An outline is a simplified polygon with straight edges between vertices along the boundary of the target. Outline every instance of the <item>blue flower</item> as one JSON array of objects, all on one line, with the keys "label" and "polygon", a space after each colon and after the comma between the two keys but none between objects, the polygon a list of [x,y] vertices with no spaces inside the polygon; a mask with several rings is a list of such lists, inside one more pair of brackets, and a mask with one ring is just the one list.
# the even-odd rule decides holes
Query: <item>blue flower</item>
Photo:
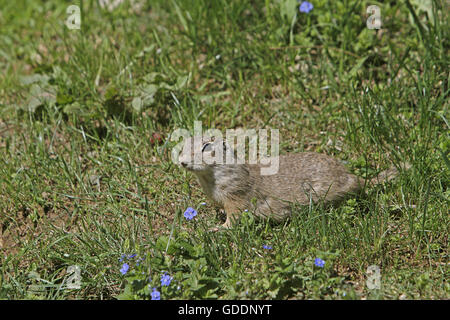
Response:
[{"label": "blue flower", "polygon": [[264,245],[263,244],[263,249],[272,250],[272,246]]},{"label": "blue flower", "polygon": [[316,258],[314,264],[318,267],[323,268],[325,264],[325,261],[319,258]]},{"label": "blue flower", "polygon": [[123,262],[126,258],[127,260],[135,258],[138,255],[134,254],[129,255],[125,254],[122,254],[120,260],[119,258],[119,262]]},{"label": "blue flower", "polygon": [[121,267],[120,272],[123,274],[121,275],[125,275],[128,271],[129,269],[129,265],[126,263],[125,262],[122,266],[122,269]]},{"label": "blue flower", "polygon": [[191,207],[188,207],[184,213],[184,217],[188,220],[192,220],[194,216],[195,217],[197,215],[197,211]]},{"label": "blue flower", "polygon": [[300,12],[305,13],[309,13],[313,8],[313,7],[312,3],[311,3],[307,1],[303,1],[300,5],[299,10]]},{"label": "blue flower", "polygon": [[156,288],[153,288],[153,290],[151,294],[151,300],[159,300],[161,299],[160,294],[159,290],[158,292]]},{"label": "blue flower", "polygon": [[173,278],[174,277],[170,277],[168,274],[164,273],[161,277],[161,285],[164,286],[169,286]]}]

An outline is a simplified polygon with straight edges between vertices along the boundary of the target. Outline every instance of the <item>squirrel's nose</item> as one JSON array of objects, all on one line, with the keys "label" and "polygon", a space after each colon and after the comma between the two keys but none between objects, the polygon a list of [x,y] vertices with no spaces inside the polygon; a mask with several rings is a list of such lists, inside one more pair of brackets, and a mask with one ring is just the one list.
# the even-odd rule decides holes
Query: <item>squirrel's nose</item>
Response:
[{"label": "squirrel's nose", "polygon": [[188,166],[187,165],[187,164],[188,163],[184,162],[179,163],[184,167]]}]

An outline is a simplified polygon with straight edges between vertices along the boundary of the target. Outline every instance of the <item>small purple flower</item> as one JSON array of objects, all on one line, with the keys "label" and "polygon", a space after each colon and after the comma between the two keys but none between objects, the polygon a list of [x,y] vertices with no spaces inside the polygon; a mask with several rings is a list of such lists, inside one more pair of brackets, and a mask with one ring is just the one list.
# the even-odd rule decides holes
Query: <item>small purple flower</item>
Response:
[{"label": "small purple flower", "polygon": [[132,254],[128,256],[128,259],[132,259],[132,258],[136,257],[136,254]]},{"label": "small purple flower", "polygon": [[164,273],[161,277],[161,285],[164,286],[169,286],[173,278],[174,277],[170,277],[168,274]]},{"label": "small purple flower", "polygon": [[314,264],[318,267],[323,268],[325,264],[325,261],[319,258],[316,258]]},{"label": "small purple flower", "polygon": [[184,216],[187,220],[191,220],[197,215],[197,211],[191,207],[188,207],[184,213]]},{"label": "small purple flower", "polygon": [[313,7],[312,3],[311,3],[307,1],[303,1],[300,5],[299,10],[300,12],[305,13],[309,13],[313,8]]},{"label": "small purple flower", "polygon": [[271,247],[273,246],[264,245],[263,244],[263,249],[270,250],[274,249]]},{"label": "small purple flower", "polygon": [[122,254],[121,259],[120,257],[119,262],[121,262],[126,258],[126,254]]},{"label": "small purple flower", "polygon": [[120,272],[123,274],[121,275],[125,275],[128,271],[129,269],[129,265],[126,263],[125,262],[122,266],[122,269],[121,267]]},{"label": "small purple flower", "polygon": [[160,294],[159,290],[158,292],[156,288],[153,288],[153,290],[151,294],[151,300],[159,300],[161,299]]}]

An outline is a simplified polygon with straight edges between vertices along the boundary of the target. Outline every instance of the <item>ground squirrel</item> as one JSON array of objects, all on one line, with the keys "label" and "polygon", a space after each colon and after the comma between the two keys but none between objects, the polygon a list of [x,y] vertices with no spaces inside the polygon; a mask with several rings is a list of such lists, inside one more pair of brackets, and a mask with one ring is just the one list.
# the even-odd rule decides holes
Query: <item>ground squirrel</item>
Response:
[{"label": "ground squirrel", "polygon": [[[206,195],[216,203],[224,208],[227,218],[222,227],[229,228],[245,210],[251,210],[258,218],[269,218],[280,223],[291,215],[291,202],[307,205],[321,199],[326,203],[334,203],[345,199],[348,195],[358,193],[363,189],[365,182],[364,180],[348,172],[343,164],[327,155],[313,152],[307,152],[283,155],[279,155],[279,171],[273,175],[260,175],[261,164],[230,164],[225,160],[227,155],[235,159],[236,154],[224,140],[213,140],[201,137],[197,152],[201,152],[202,157],[214,157],[216,152],[220,150],[224,162],[208,164],[203,161],[194,161],[194,138],[185,138],[183,150],[179,156],[178,163],[185,169],[194,173],[197,177]],[[368,181],[369,184],[389,180],[397,174],[397,170],[393,168],[380,173],[376,178]]]}]

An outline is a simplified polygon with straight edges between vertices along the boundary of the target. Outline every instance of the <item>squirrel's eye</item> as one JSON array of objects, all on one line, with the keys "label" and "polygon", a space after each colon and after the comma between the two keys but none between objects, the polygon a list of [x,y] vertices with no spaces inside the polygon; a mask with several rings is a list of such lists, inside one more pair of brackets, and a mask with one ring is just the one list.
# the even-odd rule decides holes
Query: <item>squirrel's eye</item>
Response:
[{"label": "squirrel's eye", "polygon": [[202,152],[209,151],[212,149],[212,145],[210,143],[206,143],[203,145]]}]

